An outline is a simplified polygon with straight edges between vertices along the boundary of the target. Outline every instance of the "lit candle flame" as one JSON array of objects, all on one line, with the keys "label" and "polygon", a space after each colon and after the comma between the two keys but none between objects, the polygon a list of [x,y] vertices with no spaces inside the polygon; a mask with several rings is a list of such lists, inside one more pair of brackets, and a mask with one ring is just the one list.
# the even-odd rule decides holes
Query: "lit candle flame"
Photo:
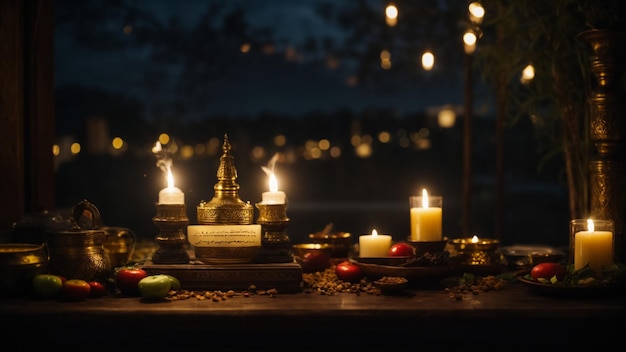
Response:
[{"label": "lit candle flame", "polygon": [[371,234],[373,235],[371,236],[377,236],[378,234],[377,230],[375,229],[373,229]]},{"label": "lit candle flame", "polygon": [[427,189],[423,189],[422,194],[422,206],[423,208],[427,208],[429,207],[428,200],[428,194],[426,190]]},{"label": "lit candle flame", "polygon": [[274,174],[275,173],[271,173],[269,179],[269,186],[270,192],[277,192],[278,190],[277,179]]},{"label": "lit candle flame", "polygon": [[261,166],[262,170],[269,176],[269,188],[270,192],[277,192],[278,190],[277,178],[275,177],[274,170],[275,163],[276,163],[279,157],[279,153],[275,153],[269,162],[267,167],[265,166]]},{"label": "lit candle flame", "polygon": [[478,243],[479,239],[477,235],[474,235],[471,240],[472,243]]},{"label": "lit candle flame", "polygon": [[594,232],[595,229],[593,220],[592,219],[588,219],[587,221],[588,231],[590,232]]},{"label": "lit candle flame", "polygon": [[174,188],[174,182],[173,175],[170,168],[168,168],[167,173],[167,178],[168,188]]}]

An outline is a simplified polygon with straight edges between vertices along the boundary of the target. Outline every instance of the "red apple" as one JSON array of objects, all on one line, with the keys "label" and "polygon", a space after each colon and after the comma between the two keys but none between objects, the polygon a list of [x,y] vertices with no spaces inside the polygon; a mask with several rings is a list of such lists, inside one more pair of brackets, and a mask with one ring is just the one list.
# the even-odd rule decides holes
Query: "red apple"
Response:
[{"label": "red apple", "polygon": [[91,287],[87,281],[80,279],[68,279],[62,285],[60,294],[62,300],[71,301],[80,301],[86,299],[90,293]]},{"label": "red apple", "polygon": [[540,281],[544,280],[547,281],[555,280],[560,282],[564,279],[567,274],[566,268],[562,265],[558,263],[546,262],[535,265],[532,267],[530,274],[533,279]]},{"label": "red apple", "polygon": [[323,271],[330,266],[330,258],[328,254],[320,252],[307,252],[301,257],[300,263],[302,267],[304,272],[314,272]]},{"label": "red apple", "polygon": [[335,270],[337,276],[340,280],[354,283],[360,281],[364,276],[364,274],[360,268],[355,264],[347,260],[343,261],[336,265]]},{"label": "red apple", "polygon": [[88,284],[89,284],[91,289],[90,292],[89,297],[92,298],[98,298],[104,296],[106,293],[106,287],[103,283],[96,281],[89,281]]},{"label": "red apple", "polygon": [[140,280],[148,276],[148,273],[144,270],[138,267],[122,267],[115,273],[115,284],[116,286],[122,294],[130,296],[139,296],[140,294],[138,287],[138,284]]},{"label": "red apple", "polygon": [[415,247],[412,245],[408,243],[404,242],[400,242],[393,244],[390,248],[388,254],[390,256],[414,256],[415,254]]}]

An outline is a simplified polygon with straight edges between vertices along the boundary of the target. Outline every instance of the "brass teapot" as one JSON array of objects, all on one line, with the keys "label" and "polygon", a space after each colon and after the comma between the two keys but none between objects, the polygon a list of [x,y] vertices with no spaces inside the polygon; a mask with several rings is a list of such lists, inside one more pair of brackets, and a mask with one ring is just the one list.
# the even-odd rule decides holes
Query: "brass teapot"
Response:
[{"label": "brass teapot", "polygon": [[86,200],[81,200],[72,210],[73,216],[71,228],[67,229],[48,231],[46,238],[50,256],[49,268],[51,273],[63,276],[67,279],[82,279],[87,281],[96,280],[105,281],[112,276],[112,268],[110,259],[104,248],[104,244],[107,239],[107,231],[103,228],[100,213],[96,206]]}]

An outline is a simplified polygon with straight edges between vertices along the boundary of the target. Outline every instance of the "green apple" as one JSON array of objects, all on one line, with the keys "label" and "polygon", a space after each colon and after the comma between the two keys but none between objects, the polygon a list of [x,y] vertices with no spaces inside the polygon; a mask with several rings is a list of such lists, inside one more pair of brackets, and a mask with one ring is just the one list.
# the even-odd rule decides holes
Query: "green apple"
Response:
[{"label": "green apple", "polygon": [[140,280],[138,284],[138,288],[141,296],[147,299],[160,299],[165,298],[170,290],[172,285],[172,281],[168,275],[160,274],[155,275],[150,275]]},{"label": "green apple", "polygon": [[49,274],[35,274],[32,279],[32,284],[34,291],[39,297],[46,298],[51,298],[57,296],[60,292],[63,285],[63,281],[61,277],[57,275]]},{"label": "green apple", "polygon": [[170,290],[179,291],[181,288],[181,284],[179,280],[175,277],[170,275],[163,274],[166,276],[171,280],[171,285]]}]

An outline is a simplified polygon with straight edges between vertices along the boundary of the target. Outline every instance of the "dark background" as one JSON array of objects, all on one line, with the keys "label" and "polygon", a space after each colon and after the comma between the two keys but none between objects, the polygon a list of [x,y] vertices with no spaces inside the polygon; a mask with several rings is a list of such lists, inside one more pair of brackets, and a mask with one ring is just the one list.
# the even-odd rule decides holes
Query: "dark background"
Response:
[{"label": "dark background", "polygon": [[[288,194],[289,234],[293,243],[306,242],[306,236],[333,222],[336,229],[357,235],[376,231],[391,234],[397,241],[409,235],[408,197],[427,187],[430,194],[443,196],[444,235],[454,238],[472,235],[461,232],[463,141],[461,113],[452,129],[438,127],[435,111],[448,105],[462,113],[463,98],[463,56],[459,22],[466,5],[462,2],[423,2],[420,14],[423,34],[402,43],[438,49],[436,68],[429,72],[421,71],[413,58],[398,55],[395,68],[385,73],[378,65],[379,49],[399,45],[392,30],[383,25],[383,5],[378,2],[269,1],[197,2],[75,1],[56,1],[55,63],[57,140],[61,146],[76,140],[84,147],[81,153],[56,158],[57,211],[63,213],[84,197],[99,207],[105,224],[132,228],[141,238],[153,238],[159,231],[152,222],[159,190],[165,186],[165,178],[150,150],[160,133],[167,132],[179,146],[200,144],[228,134],[235,158],[241,199],[255,204],[268,185],[262,168],[276,152],[286,157],[276,167],[281,189]],[[472,232],[482,237],[495,237],[496,206],[506,207],[503,243],[539,243],[565,247],[568,243],[567,188],[562,180],[562,161],[554,160],[546,164],[537,150],[533,126],[529,119],[506,128],[505,204],[496,204],[495,125],[491,92],[476,78],[474,97],[472,168]],[[212,197],[220,151],[184,159],[178,153],[171,153],[177,186],[184,191],[190,223],[196,223],[195,206]],[[325,138],[343,149],[338,159],[325,154],[315,161],[304,157],[305,142]],[[372,155],[366,158],[357,156],[350,142],[353,135],[372,136]],[[128,144],[122,152],[93,147],[97,138],[109,139],[120,135]],[[429,149],[419,149],[415,143],[401,145],[402,138],[422,131],[428,131]],[[271,142],[277,133],[287,136],[287,145],[277,146]],[[392,137],[388,144],[376,140],[379,132],[388,131]],[[251,43],[251,53],[241,56],[241,42]],[[331,52],[341,64],[337,67],[327,65]],[[252,154],[255,147],[263,149],[263,156]],[[95,129],[93,121],[105,121]],[[355,77],[357,85],[345,84]]]}]

